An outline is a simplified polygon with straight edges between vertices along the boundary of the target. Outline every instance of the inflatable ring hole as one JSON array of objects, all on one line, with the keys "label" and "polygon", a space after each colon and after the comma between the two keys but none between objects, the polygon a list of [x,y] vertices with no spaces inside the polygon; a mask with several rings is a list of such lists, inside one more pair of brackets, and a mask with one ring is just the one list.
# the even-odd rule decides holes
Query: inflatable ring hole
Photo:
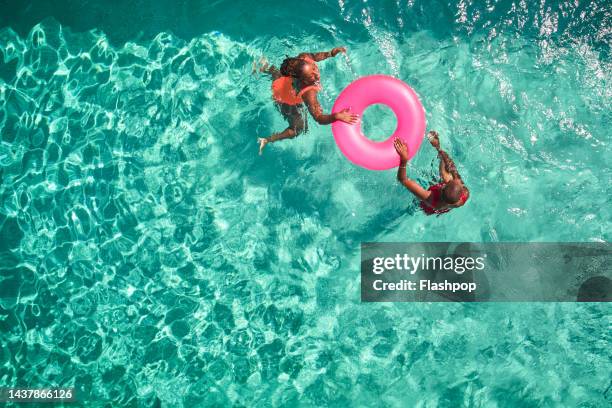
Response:
[{"label": "inflatable ring hole", "polygon": [[369,139],[376,142],[381,142],[387,140],[395,131],[397,127],[397,118],[392,110],[386,104],[373,104],[366,108],[361,117],[361,123],[362,133]]}]

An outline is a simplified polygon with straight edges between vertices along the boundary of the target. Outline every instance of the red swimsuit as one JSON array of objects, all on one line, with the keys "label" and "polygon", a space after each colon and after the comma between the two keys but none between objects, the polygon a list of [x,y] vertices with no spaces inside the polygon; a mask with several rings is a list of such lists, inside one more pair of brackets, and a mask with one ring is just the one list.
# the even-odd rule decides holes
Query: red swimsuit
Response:
[{"label": "red swimsuit", "polygon": [[[420,202],[420,206],[427,215],[442,214],[450,211],[451,208],[440,209],[436,209],[441,200],[442,190],[445,184],[443,183],[439,183],[428,188],[428,190],[431,191],[430,202],[422,201]],[[467,201],[468,195],[464,189],[457,205],[463,205]]]}]

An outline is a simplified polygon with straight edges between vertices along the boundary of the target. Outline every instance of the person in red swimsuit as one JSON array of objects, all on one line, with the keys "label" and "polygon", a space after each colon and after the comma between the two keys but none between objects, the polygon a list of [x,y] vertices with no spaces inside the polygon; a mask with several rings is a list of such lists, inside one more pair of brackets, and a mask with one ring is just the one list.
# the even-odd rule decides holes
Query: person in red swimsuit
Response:
[{"label": "person in red swimsuit", "polygon": [[288,57],[282,63],[279,69],[264,62],[259,71],[272,76],[272,92],[275,103],[283,116],[287,120],[289,125],[284,131],[274,134],[267,138],[258,138],[260,155],[266,145],[284,139],[293,138],[307,130],[307,115],[304,109],[304,103],[313,118],[320,124],[330,124],[336,120],[340,120],[351,124],[357,122],[357,115],[350,113],[348,109],[332,114],[324,114],[316,94],[321,90],[319,69],[316,63],[346,51],[345,47],[338,47],[326,52],[308,53],[302,53],[295,57]]},{"label": "person in red swimsuit", "polygon": [[406,176],[406,165],[408,161],[408,152],[407,147],[402,140],[398,139],[394,140],[394,145],[397,152],[400,157],[400,165],[398,169],[397,178],[408,190],[421,200],[420,205],[424,212],[428,215],[445,213],[449,211],[453,208],[459,207],[465,204],[469,197],[469,191],[463,182],[457,170],[455,165],[446,152],[441,149],[439,139],[438,133],[431,130],[428,134],[428,138],[433,147],[438,151],[438,155],[440,159],[439,171],[442,182],[436,184],[431,186],[426,190],[417,183]]}]

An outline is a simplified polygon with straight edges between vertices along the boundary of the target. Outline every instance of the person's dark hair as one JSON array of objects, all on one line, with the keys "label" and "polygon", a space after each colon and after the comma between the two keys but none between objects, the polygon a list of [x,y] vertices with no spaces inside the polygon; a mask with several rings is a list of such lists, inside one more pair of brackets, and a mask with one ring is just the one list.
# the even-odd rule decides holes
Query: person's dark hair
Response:
[{"label": "person's dark hair", "polygon": [[288,57],[283,60],[283,61],[280,67],[280,71],[281,75],[286,76],[290,76],[294,78],[300,78],[302,70],[306,63],[305,59]]},{"label": "person's dark hair", "polygon": [[459,182],[451,181],[443,188],[442,193],[442,198],[446,203],[451,204],[455,203],[461,198],[462,190],[462,186]]}]

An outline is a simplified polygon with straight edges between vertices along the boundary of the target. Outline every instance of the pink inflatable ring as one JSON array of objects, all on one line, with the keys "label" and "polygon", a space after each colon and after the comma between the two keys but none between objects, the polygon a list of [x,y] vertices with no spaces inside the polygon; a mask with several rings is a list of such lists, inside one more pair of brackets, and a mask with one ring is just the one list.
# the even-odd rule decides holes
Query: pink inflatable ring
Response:
[{"label": "pink inflatable ring", "polygon": [[399,166],[399,157],[393,146],[393,141],[397,136],[407,144],[410,159],[414,156],[419,148],[423,139],[426,127],[425,115],[423,107],[416,93],[405,83],[395,78],[383,75],[372,75],[355,80],[341,92],[332,109],[333,114],[349,107],[352,112],[362,116],[364,110],[371,105],[379,103],[386,105],[393,111],[397,119],[397,126],[395,131],[386,141],[376,142],[369,139],[362,133],[360,121],[352,125],[339,121],[332,122],[332,130],[336,143],[344,155],[355,164],[371,170],[386,170]]}]

